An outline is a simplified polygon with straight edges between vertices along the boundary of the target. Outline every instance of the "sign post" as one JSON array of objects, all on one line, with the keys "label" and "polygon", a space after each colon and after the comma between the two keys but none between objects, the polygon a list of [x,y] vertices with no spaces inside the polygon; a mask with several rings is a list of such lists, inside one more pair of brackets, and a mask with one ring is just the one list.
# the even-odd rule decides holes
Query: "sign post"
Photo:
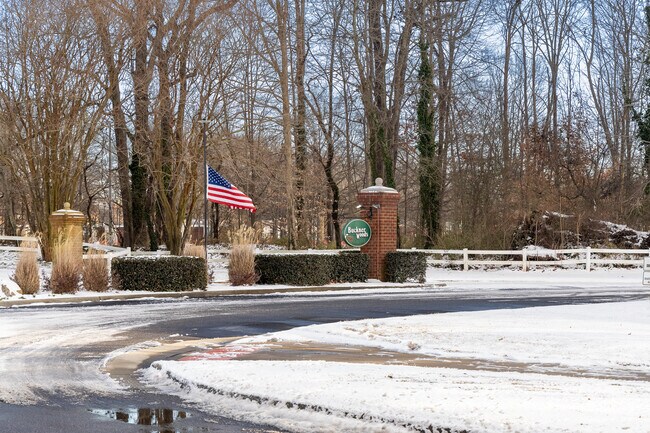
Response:
[{"label": "sign post", "polygon": [[650,257],[645,257],[643,260],[643,285],[650,285]]},{"label": "sign post", "polygon": [[366,221],[359,219],[352,219],[342,228],[342,237],[346,244],[352,247],[360,248],[365,245],[370,241],[372,234],[370,226]]}]

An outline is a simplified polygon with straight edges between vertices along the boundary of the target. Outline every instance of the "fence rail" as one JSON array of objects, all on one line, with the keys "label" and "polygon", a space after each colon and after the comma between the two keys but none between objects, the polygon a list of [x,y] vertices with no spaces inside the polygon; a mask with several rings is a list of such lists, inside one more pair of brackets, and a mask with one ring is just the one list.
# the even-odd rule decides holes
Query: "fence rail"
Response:
[{"label": "fence rail", "polygon": [[[613,249],[588,247],[580,249],[560,249],[556,250],[542,249],[504,250],[435,249],[401,249],[397,251],[421,252],[427,255],[427,265],[432,266],[460,266],[465,271],[477,266],[509,267],[516,266],[525,271],[539,267],[583,267],[587,272],[597,266],[616,265],[642,267],[644,257],[650,257],[650,249]],[[168,255],[169,251],[133,251],[129,248],[123,248],[94,243],[83,243],[84,248],[107,252],[103,255],[85,254],[84,259],[103,257],[107,259],[109,266],[112,258],[123,256],[157,256]],[[10,251],[14,252],[31,251],[41,255],[39,240],[35,237],[9,236],[0,236],[0,251]],[[256,254],[336,254],[341,250],[264,250],[256,249]],[[209,263],[227,264],[230,250],[209,250]],[[35,242],[36,247],[19,247],[20,242]],[[5,245],[8,241],[18,245]]]},{"label": "fence rail", "polygon": [[[36,253],[40,260],[41,257],[41,251],[40,246],[39,239],[35,237],[11,236],[0,235],[0,251],[21,252],[32,252]],[[36,246],[28,247],[20,246],[21,242],[27,242],[32,243]],[[10,242],[16,245],[5,245],[6,242]]]},{"label": "fence rail", "polygon": [[103,254],[87,253],[82,256],[83,260],[98,259],[105,259],[107,262],[107,267],[109,275],[111,274],[111,269],[112,259],[117,257],[126,256],[130,256],[132,253],[130,247],[125,248],[117,247],[96,243],[87,243],[83,242],[83,247],[89,250],[105,251],[107,253]]},{"label": "fence rail", "polygon": [[[639,267],[643,266],[643,257],[650,257],[650,249],[616,249],[594,248],[587,247],[583,249],[565,249],[551,250],[547,249],[503,250],[471,250],[467,249],[445,250],[404,249],[398,251],[415,251],[427,254],[427,264],[437,266],[461,266],[466,272],[470,267],[483,266],[520,266],[523,271],[542,266],[569,267],[577,267],[584,266],[586,271],[590,271],[594,266],[605,265],[619,265]],[[513,258],[504,261],[504,256]],[[493,259],[486,259],[485,256],[491,256]]]},{"label": "fence rail", "polygon": [[[403,249],[397,250],[407,252],[414,251],[426,254],[428,266],[461,266],[463,270],[468,270],[473,267],[483,266],[504,267],[516,266],[527,272],[530,268],[549,267],[583,267],[587,272],[598,266],[617,265],[643,267],[643,257],[650,257],[650,249],[612,249],[587,247],[582,249],[565,249],[551,250],[547,249],[503,250],[433,249]],[[257,249],[256,254],[336,254],[341,250],[261,250]],[[209,263],[226,263],[230,250],[212,250],[210,255]]]},{"label": "fence rail", "polygon": [[[332,249],[320,250],[313,249],[301,250],[264,250],[255,248],[255,254],[284,255],[316,254],[323,255],[327,255],[338,254],[341,250]],[[221,249],[217,250],[208,250],[208,256],[209,254],[208,263],[212,264],[227,265],[229,260],[230,250],[228,249]],[[358,249],[346,249],[346,251],[356,250],[360,250]]]}]

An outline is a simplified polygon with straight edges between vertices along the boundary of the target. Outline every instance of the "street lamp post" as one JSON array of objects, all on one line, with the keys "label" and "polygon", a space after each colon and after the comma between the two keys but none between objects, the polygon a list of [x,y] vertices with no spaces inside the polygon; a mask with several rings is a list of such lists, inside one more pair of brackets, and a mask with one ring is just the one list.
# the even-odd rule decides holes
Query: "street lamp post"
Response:
[{"label": "street lamp post", "polygon": [[113,135],[109,126],[108,158],[109,156],[108,182],[108,201],[109,223],[109,239],[108,241],[112,246],[113,242],[113,235],[114,223],[113,219],[112,196],[112,139]]},{"label": "street lamp post", "polygon": [[203,220],[204,224],[204,247],[206,262],[206,264],[208,259],[207,242],[208,233],[207,224],[207,181],[207,123],[208,123],[207,119],[204,119],[199,122],[203,124],[202,136],[203,156],[203,169],[204,175],[203,179],[204,181],[203,186],[204,204],[203,202],[204,212],[204,216]]}]

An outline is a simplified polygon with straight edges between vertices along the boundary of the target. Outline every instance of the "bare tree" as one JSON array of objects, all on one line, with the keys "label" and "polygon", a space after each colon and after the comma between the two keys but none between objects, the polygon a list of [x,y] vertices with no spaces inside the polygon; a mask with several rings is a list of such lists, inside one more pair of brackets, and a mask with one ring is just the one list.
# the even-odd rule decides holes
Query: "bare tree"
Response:
[{"label": "bare tree", "polygon": [[[26,213],[32,232],[44,233],[45,253],[48,258],[49,214],[63,206],[63,201],[77,203],[80,182],[89,148],[95,138],[107,101],[93,77],[98,73],[96,66],[99,54],[96,44],[87,35],[87,17],[72,4],[54,7],[45,0],[17,0],[6,4],[2,38],[5,42],[6,51],[0,62],[1,73],[6,80],[0,91],[0,109],[6,114],[13,151],[5,155],[16,179],[24,183],[24,200]],[[52,11],[46,16],[39,12],[45,10]]]},{"label": "bare tree", "polygon": [[[120,86],[121,82],[120,78],[125,62],[126,39],[125,30],[118,26],[119,22],[111,7],[109,0],[89,0],[88,4],[90,12],[96,27],[97,37],[101,48],[102,56],[106,72],[105,76],[107,91],[111,104],[111,114],[113,125],[117,158],[117,169],[121,202],[123,227],[122,234],[122,242],[123,246],[133,247],[132,196],[129,169],[129,155],[127,139],[129,133]],[[118,29],[111,38],[110,24]]]},{"label": "bare tree", "polygon": [[[356,63],[366,121],[368,153],[372,178],[381,177],[385,179],[385,185],[395,187],[395,162],[398,145],[399,125],[405,88],[405,80],[411,44],[411,37],[415,21],[414,1],[408,0],[399,6],[384,0],[370,0],[366,2],[355,0],[353,4],[353,29],[354,59]],[[394,53],[391,64],[392,76],[387,77],[390,53]],[[398,18],[403,18],[403,22],[397,24]]]},{"label": "bare tree", "polygon": [[595,116],[598,120],[599,132],[607,146],[616,177],[611,181],[615,188],[609,190],[621,194],[618,199],[622,205],[630,193],[634,178],[633,160],[632,103],[640,83],[640,76],[635,69],[640,48],[639,34],[641,3],[633,0],[623,1],[589,2],[589,21],[584,24],[582,32],[576,36],[576,45],[579,47],[586,65],[584,72],[586,78]]},{"label": "bare tree", "polygon": [[[335,88],[339,83],[337,79],[336,72],[338,62],[336,54],[340,36],[342,31],[341,26],[342,15],[344,10],[344,2],[340,1],[327,2],[328,11],[330,15],[331,25],[327,32],[326,40],[328,51],[328,55],[323,58],[313,56],[314,68],[318,71],[317,75],[325,77],[325,86],[315,89],[317,81],[314,77],[315,84],[309,88],[311,98],[306,100],[324,138],[325,144],[325,155],[322,155],[320,147],[317,152],[319,159],[324,171],[331,195],[329,216],[332,226],[330,236],[334,238],[336,248],[341,248],[341,230],[339,218],[340,196],[340,189],[334,174],[335,142],[337,133],[337,126],[334,119],[335,103]],[[317,21],[319,29],[319,33],[323,33],[322,28],[325,17],[318,17]]]}]

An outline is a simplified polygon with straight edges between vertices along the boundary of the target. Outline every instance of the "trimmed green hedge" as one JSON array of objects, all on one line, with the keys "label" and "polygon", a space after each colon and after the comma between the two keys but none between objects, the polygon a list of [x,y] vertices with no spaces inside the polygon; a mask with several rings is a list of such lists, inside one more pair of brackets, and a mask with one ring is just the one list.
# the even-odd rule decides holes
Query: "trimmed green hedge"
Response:
[{"label": "trimmed green hedge", "polygon": [[256,255],[255,260],[256,271],[260,277],[258,284],[278,284],[301,285],[324,285],[329,283],[331,270],[329,257],[324,255],[290,254],[276,255]]},{"label": "trimmed green hedge", "polygon": [[113,259],[111,267],[112,279],[112,287],[118,290],[137,291],[184,291],[198,289],[205,289],[207,285],[207,269],[205,260],[197,257],[164,256],[162,257],[122,257]]},{"label": "trimmed green hedge", "polygon": [[363,282],[368,279],[369,261],[369,256],[358,251],[343,251],[336,255],[330,256],[332,261],[332,270],[331,279],[335,282]]},{"label": "trimmed green hedge", "polygon": [[396,282],[400,283],[407,282],[425,282],[427,265],[426,262],[426,254],[422,252],[414,252],[397,251],[387,253],[385,260],[385,273],[384,277],[386,282]]},{"label": "trimmed green hedge", "polygon": [[279,284],[315,286],[328,284],[332,282],[351,282],[366,281],[368,277],[368,255],[357,252],[347,252],[339,254],[284,254],[270,255],[258,254],[255,259],[256,271],[260,277],[259,284]]}]

